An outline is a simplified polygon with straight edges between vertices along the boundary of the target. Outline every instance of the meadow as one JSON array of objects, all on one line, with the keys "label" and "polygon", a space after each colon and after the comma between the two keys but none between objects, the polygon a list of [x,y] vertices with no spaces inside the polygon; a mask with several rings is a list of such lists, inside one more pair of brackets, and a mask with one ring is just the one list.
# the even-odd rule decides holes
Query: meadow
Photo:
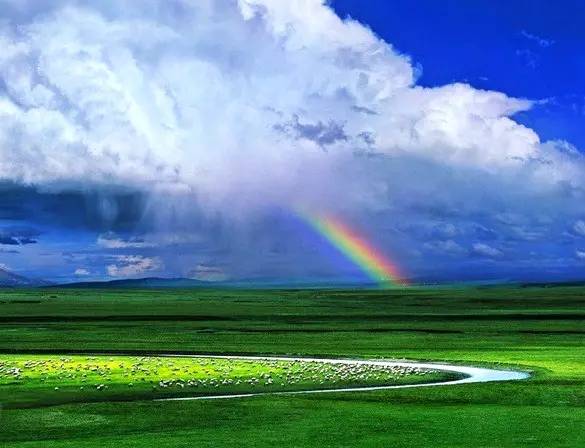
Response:
[{"label": "meadow", "polygon": [[124,356],[110,356],[0,355],[0,395],[5,408],[46,406],[74,402],[121,401],[235,394],[264,393],[306,390],[380,386],[442,381],[459,378],[456,374],[412,367],[365,365],[355,365],[347,363],[330,364],[316,361],[226,359],[209,357],[145,356],[136,357]]},{"label": "meadow", "polygon": [[[521,369],[533,373],[529,380],[501,383],[472,384],[429,388],[297,396],[267,396],[227,400],[161,402],[143,399],[153,381],[169,379],[159,373],[146,381],[144,390],[126,401],[103,401],[104,395],[81,403],[35,402],[39,393],[24,398],[6,385],[0,386],[0,402],[5,403],[0,415],[0,444],[7,447],[266,446],[354,446],[515,447],[581,447],[585,441],[585,287],[519,287],[511,286],[478,288],[414,288],[382,291],[352,290],[141,290],[8,290],[0,292],[0,351],[5,362],[26,362],[38,357],[59,360],[103,356],[123,373],[142,358],[158,354],[233,354],[430,360]],[[91,391],[92,396],[118,392],[115,380],[106,391]],[[278,367],[270,374],[277,379]]]}]

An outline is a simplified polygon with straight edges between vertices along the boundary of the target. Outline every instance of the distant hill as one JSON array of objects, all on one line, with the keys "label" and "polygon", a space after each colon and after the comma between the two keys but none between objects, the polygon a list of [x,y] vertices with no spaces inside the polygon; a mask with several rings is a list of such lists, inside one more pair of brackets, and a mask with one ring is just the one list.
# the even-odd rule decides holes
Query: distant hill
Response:
[{"label": "distant hill", "polygon": [[[207,281],[185,278],[172,278],[150,277],[135,279],[125,279],[105,281],[93,281],[58,284],[26,278],[0,269],[0,287],[42,287],[92,289],[175,289],[214,288],[259,289],[376,289],[380,286],[376,283],[370,283],[348,280],[342,282],[325,279],[317,280],[279,281],[268,279],[232,280],[218,282]],[[411,284],[416,287],[467,287],[489,288],[500,287],[504,285],[526,288],[536,287],[547,288],[573,286],[585,286],[585,281],[578,281],[527,283],[499,280],[471,282],[472,281],[451,283],[416,280],[411,280]]]},{"label": "distant hill", "polygon": [[16,274],[4,269],[0,269],[0,288],[25,287],[35,287],[48,286],[53,283],[38,279],[33,279]]},{"label": "distant hill", "polygon": [[101,289],[154,289],[159,288],[163,289],[182,288],[188,289],[193,288],[230,288],[253,289],[324,289],[357,288],[361,289],[368,288],[377,288],[379,284],[348,281],[344,282],[325,280],[291,281],[277,281],[268,279],[234,280],[218,282],[205,281],[186,278],[169,278],[147,277],[149,278],[131,279],[125,279],[106,281],[98,281],[67,283],[53,286],[58,288]]},{"label": "distant hill", "polygon": [[542,282],[524,283],[520,284],[520,287],[525,288],[544,288],[567,287],[580,287],[585,286],[585,280],[571,280],[569,281],[564,281]]},{"label": "distant hill", "polygon": [[184,278],[168,278],[148,277],[150,278],[130,279],[126,279],[106,281],[79,282],[56,285],[53,286],[60,288],[101,289],[114,289],[169,288],[188,288],[211,287],[217,286],[217,283]]}]

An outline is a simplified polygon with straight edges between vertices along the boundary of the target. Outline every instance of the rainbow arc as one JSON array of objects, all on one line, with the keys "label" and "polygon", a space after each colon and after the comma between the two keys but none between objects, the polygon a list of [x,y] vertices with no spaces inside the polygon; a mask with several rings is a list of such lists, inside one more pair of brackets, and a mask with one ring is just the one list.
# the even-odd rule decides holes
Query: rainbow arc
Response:
[{"label": "rainbow arc", "polygon": [[408,281],[404,278],[397,266],[385,255],[370,244],[365,238],[361,236],[354,230],[344,223],[330,216],[323,216],[302,214],[306,221],[320,234],[324,237],[343,254],[360,268],[373,280],[383,287],[392,285],[407,286],[409,285]]}]

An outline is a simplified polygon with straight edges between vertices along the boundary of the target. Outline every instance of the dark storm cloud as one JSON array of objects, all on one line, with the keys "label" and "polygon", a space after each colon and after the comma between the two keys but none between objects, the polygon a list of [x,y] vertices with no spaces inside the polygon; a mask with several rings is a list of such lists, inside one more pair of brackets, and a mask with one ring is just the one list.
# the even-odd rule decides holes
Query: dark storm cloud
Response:
[{"label": "dark storm cloud", "polygon": [[304,139],[312,141],[321,146],[325,146],[333,144],[337,142],[344,142],[349,139],[345,132],[343,124],[332,120],[326,123],[319,121],[315,123],[301,123],[299,118],[296,114],[292,120],[283,124],[274,125],[275,130],[291,135],[294,139]]},{"label": "dark storm cloud", "polygon": [[110,230],[131,230],[142,223],[146,205],[144,193],[107,191],[102,188],[88,191],[67,191],[53,192],[30,187],[26,187],[5,183],[0,186],[0,219],[13,221],[34,222],[51,227],[61,227],[77,229],[85,229],[104,232]]},{"label": "dark storm cloud", "polygon": [[42,233],[34,228],[23,227],[19,227],[11,226],[9,227],[0,228],[0,245],[10,245],[15,246],[22,245],[35,244],[38,242],[37,237]]}]

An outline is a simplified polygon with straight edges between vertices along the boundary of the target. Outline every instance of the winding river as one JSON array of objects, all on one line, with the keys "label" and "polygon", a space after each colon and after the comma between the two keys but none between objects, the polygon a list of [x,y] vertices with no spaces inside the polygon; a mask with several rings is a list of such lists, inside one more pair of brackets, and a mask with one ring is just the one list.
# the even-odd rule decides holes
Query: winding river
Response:
[{"label": "winding river", "polygon": [[179,356],[197,358],[209,358],[250,360],[263,361],[285,361],[318,362],[332,364],[348,364],[393,367],[410,367],[461,374],[462,378],[448,381],[414,384],[362,387],[330,389],[316,389],[296,391],[266,392],[226,395],[219,395],[184,397],[159,399],[155,401],[174,401],[242,398],[269,395],[291,395],[373,391],[391,389],[399,389],[421,387],[431,387],[475,383],[522,380],[529,377],[529,373],[512,370],[505,370],[428,362],[368,360],[291,357],[254,356],[191,355],[168,355],[169,356]]}]

